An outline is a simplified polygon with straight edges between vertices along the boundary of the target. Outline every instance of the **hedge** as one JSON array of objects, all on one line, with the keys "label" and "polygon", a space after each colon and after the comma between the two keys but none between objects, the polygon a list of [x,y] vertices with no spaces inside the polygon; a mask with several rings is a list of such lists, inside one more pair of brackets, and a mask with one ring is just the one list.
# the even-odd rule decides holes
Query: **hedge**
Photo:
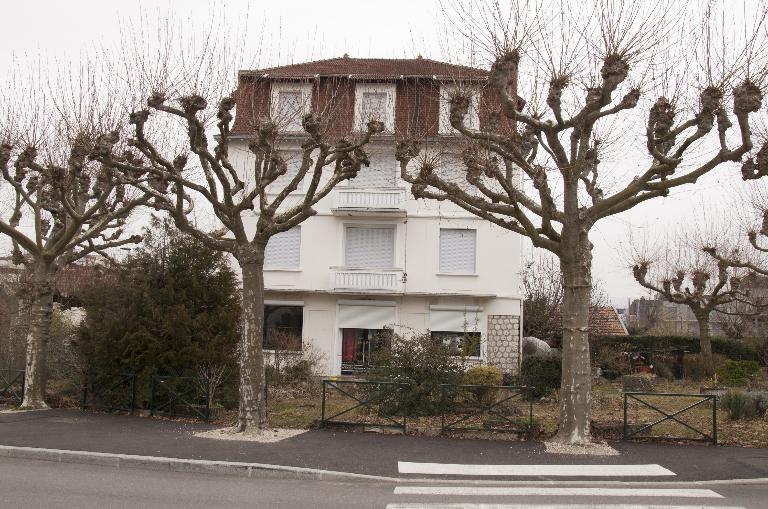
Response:
[{"label": "hedge", "polygon": [[[692,353],[700,353],[700,343],[698,338],[694,337],[670,336],[603,336],[589,339],[593,351],[600,346],[621,346],[625,351],[640,352],[645,350],[682,349]],[[734,360],[741,360],[758,361],[759,357],[756,349],[741,341],[722,338],[711,338],[713,353],[722,355]]]}]

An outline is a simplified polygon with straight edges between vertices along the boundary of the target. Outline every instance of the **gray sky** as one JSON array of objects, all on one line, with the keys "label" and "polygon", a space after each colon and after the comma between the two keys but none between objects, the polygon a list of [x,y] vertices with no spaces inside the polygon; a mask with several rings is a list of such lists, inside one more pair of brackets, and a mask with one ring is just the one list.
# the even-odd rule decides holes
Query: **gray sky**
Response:
[{"label": "gray sky", "polygon": [[[0,34],[0,80],[13,63],[41,58],[53,62],[77,62],[81,56],[97,47],[118,48],[120,39],[120,27],[133,24],[151,26],[171,12],[184,31],[200,30],[210,18],[224,14],[228,26],[238,27],[228,35],[238,35],[240,27],[246,27],[245,46],[247,62],[258,62],[262,66],[340,56],[345,52],[354,57],[413,57],[418,54],[437,59],[446,59],[445,33],[440,29],[438,3],[410,0],[390,0],[386,2],[285,0],[281,2],[252,2],[242,1],[212,2],[202,1],[170,2],[161,0],[133,2],[71,0],[64,2],[25,0],[5,7],[6,21]],[[628,298],[647,294],[632,279],[626,258],[630,237],[638,241],[662,239],[684,227],[701,223],[701,212],[704,208],[712,220],[726,225],[743,186],[737,166],[719,168],[697,184],[674,191],[669,197],[650,201],[630,211],[599,222],[591,236],[594,246],[594,273],[602,282],[614,305],[624,307]],[[612,160],[603,172],[615,165],[623,172],[632,165],[632,154],[622,154],[621,148],[613,150]]]}]

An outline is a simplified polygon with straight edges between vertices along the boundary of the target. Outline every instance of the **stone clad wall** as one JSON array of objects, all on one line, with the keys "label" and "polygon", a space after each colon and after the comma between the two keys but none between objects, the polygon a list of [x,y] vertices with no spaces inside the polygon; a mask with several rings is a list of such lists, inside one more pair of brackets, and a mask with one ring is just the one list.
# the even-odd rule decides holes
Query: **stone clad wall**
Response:
[{"label": "stone clad wall", "polygon": [[496,366],[504,372],[519,373],[520,344],[519,316],[511,315],[489,315],[487,327],[487,363]]}]

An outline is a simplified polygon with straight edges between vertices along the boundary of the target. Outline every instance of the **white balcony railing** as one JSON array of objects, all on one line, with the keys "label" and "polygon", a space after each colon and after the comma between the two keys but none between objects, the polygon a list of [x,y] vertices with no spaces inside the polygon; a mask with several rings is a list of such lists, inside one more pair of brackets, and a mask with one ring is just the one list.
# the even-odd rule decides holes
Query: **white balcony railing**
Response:
[{"label": "white balcony railing", "polygon": [[340,210],[350,211],[350,210],[373,211],[390,211],[395,212],[404,210],[405,193],[405,189],[337,189],[337,195],[336,208]]},{"label": "white balcony railing", "polygon": [[403,272],[399,270],[380,271],[361,269],[331,269],[331,287],[336,291],[365,292],[369,291],[376,292],[392,292],[397,293],[402,292],[403,286],[402,278]]}]

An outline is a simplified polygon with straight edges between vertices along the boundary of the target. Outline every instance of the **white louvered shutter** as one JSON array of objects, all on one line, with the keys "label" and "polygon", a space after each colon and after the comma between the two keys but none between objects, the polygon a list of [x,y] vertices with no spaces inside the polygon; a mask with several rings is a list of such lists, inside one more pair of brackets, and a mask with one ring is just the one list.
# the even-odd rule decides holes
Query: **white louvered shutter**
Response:
[{"label": "white louvered shutter", "polygon": [[346,227],[345,262],[346,267],[377,269],[391,269],[394,265],[394,246],[395,230],[391,227]]},{"label": "white louvered shutter", "polygon": [[300,251],[301,229],[300,225],[289,230],[273,235],[269,240],[265,252],[265,260],[264,264],[266,268],[300,268]]},{"label": "white louvered shutter", "polygon": [[396,186],[396,161],[391,153],[372,152],[370,155],[370,167],[362,166],[355,178],[350,181],[350,187],[361,188],[387,188]]},{"label": "white louvered shutter", "polygon": [[476,272],[476,230],[460,229],[440,229],[440,264],[439,271],[442,273],[465,273],[472,274]]}]

